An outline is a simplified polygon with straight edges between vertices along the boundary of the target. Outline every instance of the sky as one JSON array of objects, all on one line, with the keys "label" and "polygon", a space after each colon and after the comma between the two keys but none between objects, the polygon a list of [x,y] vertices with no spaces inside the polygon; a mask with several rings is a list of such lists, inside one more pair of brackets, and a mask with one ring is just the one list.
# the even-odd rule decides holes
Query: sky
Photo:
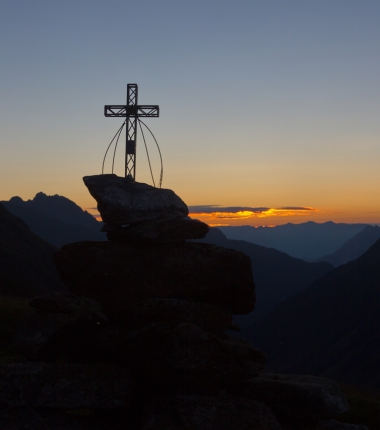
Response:
[{"label": "sky", "polygon": [[[192,216],[214,225],[273,225],[316,221],[380,223],[380,2],[376,0],[191,0],[147,0],[140,2],[125,0],[0,0],[0,200],[7,200],[16,195],[27,201],[38,192],[63,195],[94,214],[95,203],[83,183],[82,176],[101,174],[103,157],[109,143],[122,123],[122,118],[104,118],[104,104],[125,104],[127,83],[137,83],[139,88],[139,104],[159,104],[161,117],[144,121],[156,136],[163,158],[163,187],[174,190],[188,205]],[[137,137],[136,181],[152,184],[141,132]],[[145,134],[156,182],[160,172],[158,152],[153,139]],[[118,144],[114,173],[124,175],[124,140],[122,136]],[[111,173],[112,157],[107,156],[105,173]]]}]

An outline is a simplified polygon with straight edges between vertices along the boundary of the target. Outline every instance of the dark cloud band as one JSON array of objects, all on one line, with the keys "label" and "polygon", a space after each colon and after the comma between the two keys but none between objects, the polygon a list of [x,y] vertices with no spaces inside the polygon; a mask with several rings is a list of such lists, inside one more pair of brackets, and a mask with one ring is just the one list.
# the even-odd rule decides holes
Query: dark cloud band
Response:
[{"label": "dark cloud band", "polygon": [[259,213],[266,212],[270,210],[281,211],[316,211],[316,209],[308,207],[297,207],[293,206],[277,208],[259,207],[243,207],[238,206],[228,207],[216,205],[200,205],[198,206],[189,206],[190,213],[202,213],[206,214],[221,213],[231,213],[246,212]]}]

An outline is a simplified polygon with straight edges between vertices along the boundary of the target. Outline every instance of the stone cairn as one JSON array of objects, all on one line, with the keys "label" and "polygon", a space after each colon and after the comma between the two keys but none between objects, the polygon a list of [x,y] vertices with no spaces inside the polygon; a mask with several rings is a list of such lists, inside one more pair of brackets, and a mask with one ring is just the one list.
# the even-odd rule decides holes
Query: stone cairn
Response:
[{"label": "stone cairn", "polygon": [[254,310],[255,292],[249,256],[237,251],[192,241],[204,237],[209,229],[205,223],[189,218],[187,205],[171,190],[156,188],[112,175],[84,176],[84,182],[97,202],[108,240],[103,242],[85,241],[63,246],[55,255],[56,268],[71,293],[54,293],[34,298],[30,304],[37,310],[22,321],[14,339],[14,349],[27,356],[28,362],[3,366],[0,370],[0,391],[8,393],[0,398],[0,409],[10,408],[8,413],[0,417],[0,424],[11,417],[14,403],[26,413],[35,412],[28,419],[47,426],[63,429],[210,430],[270,430],[308,428],[354,429],[358,426],[345,427],[332,419],[348,407],[336,384],[328,379],[299,376],[261,374],[265,360],[264,355],[247,341],[229,333],[238,329],[233,320],[232,314],[246,314]]}]

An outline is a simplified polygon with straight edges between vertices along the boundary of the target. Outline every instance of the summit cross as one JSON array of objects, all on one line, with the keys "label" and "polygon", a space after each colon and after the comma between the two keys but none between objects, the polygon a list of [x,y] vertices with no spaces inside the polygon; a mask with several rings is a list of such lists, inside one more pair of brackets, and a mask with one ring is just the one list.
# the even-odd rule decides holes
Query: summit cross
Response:
[{"label": "summit cross", "polygon": [[131,176],[135,181],[136,173],[136,151],[137,129],[137,122],[139,117],[159,117],[159,105],[138,105],[138,84],[127,84],[127,105],[104,105],[104,115],[107,117],[126,117],[126,143],[125,166],[125,177]]}]

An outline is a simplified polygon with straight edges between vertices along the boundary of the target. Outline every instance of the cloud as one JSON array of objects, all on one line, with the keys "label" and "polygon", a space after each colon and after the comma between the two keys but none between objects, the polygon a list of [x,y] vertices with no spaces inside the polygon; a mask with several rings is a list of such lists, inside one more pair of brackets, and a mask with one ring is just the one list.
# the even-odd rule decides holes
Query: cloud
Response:
[{"label": "cloud", "polygon": [[288,210],[299,211],[297,210],[304,211],[317,211],[317,209],[308,207],[294,207],[291,206],[287,207],[283,207],[278,209],[281,210]]},{"label": "cloud", "polygon": [[233,206],[229,207],[217,205],[200,205],[198,206],[189,206],[189,211],[192,213],[213,213],[217,212],[220,213],[224,212],[235,213],[245,211],[256,212],[260,212],[268,210],[270,208],[263,207],[259,207],[255,208],[251,207]]},{"label": "cloud", "polygon": [[189,206],[189,213],[206,218],[231,219],[241,219],[258,218],[278,216],[284,217],[287,216],[297,216],[310,215],[311,212],[320,212],[318,209],[310,207],[296,206],[289,206],[277,208],[259,207],[233,206],[230,207],[217,205],[201,205],[197,206]]}]

